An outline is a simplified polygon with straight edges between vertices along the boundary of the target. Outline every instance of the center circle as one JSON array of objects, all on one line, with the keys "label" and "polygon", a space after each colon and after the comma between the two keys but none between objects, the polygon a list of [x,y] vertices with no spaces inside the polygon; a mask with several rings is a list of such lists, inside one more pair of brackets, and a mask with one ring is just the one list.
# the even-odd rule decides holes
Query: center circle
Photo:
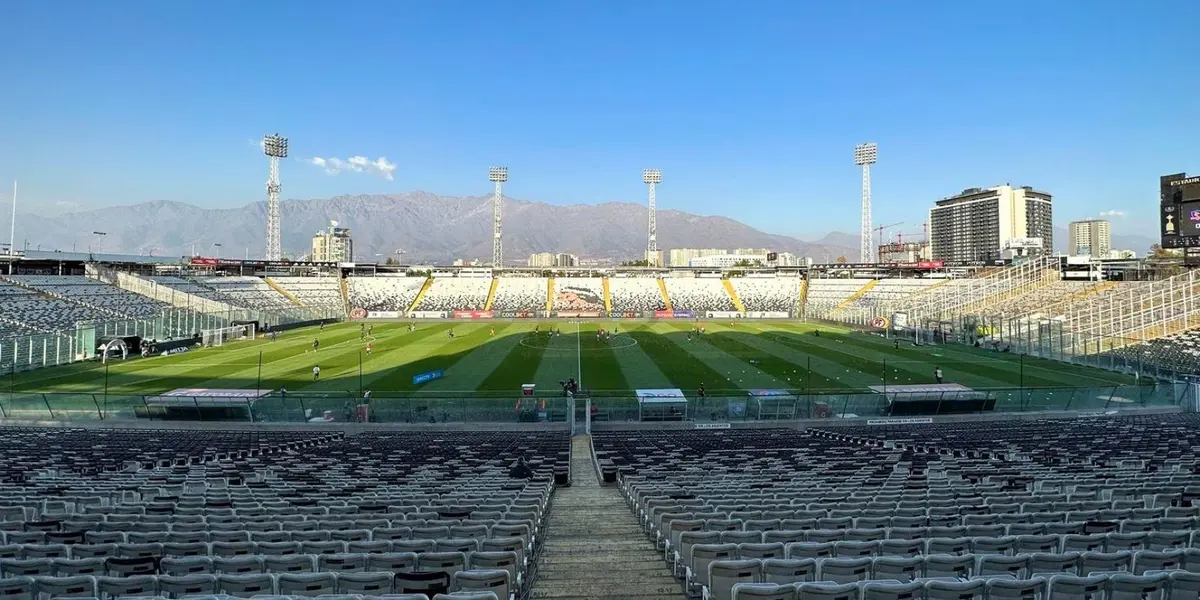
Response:
[{"label": "center circle", "polygon": [[609,336],[607,344],[603,346],[597,346],[598,342],[588,342],[584,345],[577,346],[573,341],[560,347],[553,345],[553,340],[564,337],[569,338],[574,336],[574,334],[553,337],[546,335],[536,334],[519,339],[519,344],[526,347],[548,351],[554,351],[574,353],[578,351],[585,353],[606,350],[613,350],[627,348],[638,345],[638,341],[627,335],[615,335]]}]

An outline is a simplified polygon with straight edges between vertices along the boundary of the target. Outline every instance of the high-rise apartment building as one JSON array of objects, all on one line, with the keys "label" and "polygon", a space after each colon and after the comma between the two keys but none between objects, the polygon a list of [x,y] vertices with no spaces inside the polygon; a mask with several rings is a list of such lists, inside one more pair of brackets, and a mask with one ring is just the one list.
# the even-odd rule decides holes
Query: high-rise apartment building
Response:
[{"label": "high-rise apartment building", "polygon": [[1068,226],[1068,254],[1075,256],[1085,256],[1102,259],[1109,258],[1111,247],[1111,241],[1110,222],[1103,220],[1085,220],[1072,222]]},{"label": "high-rise apartment building", "polygon": [[338,227],[337,221],[331,221],[329,229],[317,232],[311,240],[311,260],[315,262],[353,262],[353,244],[350,233],[350,229]]},{"label": "high-rise apartment building", "polygon": [[1037,191],[1027,186],[1017,188],[1008,184],[986,189],[970,188],[955,196],[937,201],[929,213],[930,252],[932,260],[955,261],[992,261],[1004,258],[1010,252],[1023,255],[1050,254],[1053,248],[1052,197],[1048,193]]},{"label": "high-rise apartment building", "polygon": [[573,267],[578,265],[578,259],[575,255],[564,253],[554,253],[544,252],[530,255],[527,261],[527,266],[532,267],[544,268],[557,267]]},{"label": "high-rise apartment building", "polygon": [[684,267],[689,266],[692,259],[710,256],[728,254],[728,249],[709,248],[705,249],[685,248],[674,248],[669,251],[668,258],[668,265],[674,267]]}]

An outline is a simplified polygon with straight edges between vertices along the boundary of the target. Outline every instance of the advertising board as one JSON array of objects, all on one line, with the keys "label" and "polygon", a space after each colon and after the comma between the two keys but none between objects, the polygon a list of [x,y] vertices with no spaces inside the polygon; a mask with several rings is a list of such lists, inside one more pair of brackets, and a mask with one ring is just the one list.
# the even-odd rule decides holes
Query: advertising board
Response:
[{"label": "advertising board", "polygon": [[453,318],[458,319],[489,319],[494,317],[494,313],[490,311],[468,310],[452,311]]}]

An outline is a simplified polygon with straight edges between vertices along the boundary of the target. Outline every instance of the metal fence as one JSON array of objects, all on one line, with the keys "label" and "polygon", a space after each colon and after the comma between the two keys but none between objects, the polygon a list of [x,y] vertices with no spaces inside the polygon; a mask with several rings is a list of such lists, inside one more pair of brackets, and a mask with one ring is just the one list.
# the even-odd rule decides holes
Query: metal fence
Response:
[{"label": "metal fence", "polygon": [[136,336],[149,340],[165,341],[191,337],[202,330],[226,327],[235,322],[252,321],[275,327],[327,319],[341,319],[341,311],[306,308],[267,310],[233,309],[221,312],[205,313],[181,307],[170,307],[150,317],[112,319],[78,323],[74,330],[24,335],[0,339],[0,364],[5,372],[11,369],[26,371],[90,359],[95,356],[98,340],[104,337]]},{"label": "metal fence", "polygon": [[[908,393],[785,394],[766,397],[727,395],[688,399],[672,404],[642,404],[632,390],[583,397],[459,394],[392,397],[381,395],[366,399],[348,393],[344,395],[273,394],[252,400],[244,398],[176,397],[91,393],[0,393],[0,417],[18,420],[86,421],[101,420],[229,420],[300,423],[305,422],[458,423],[566,422],[574,406],[576,422],[582,422],[587,411],[596,422],[675,421],[710,423],[897,416],[906,403],[921,402],[925,409],[921,415],[971,414],[1056,411],[1096,411],[1175,406],[1194,410],[1198,386],[1180,383],[1168,385],[1046,388],[1013,388],[917,395]],[[971,400],[976,408],[964,410],[962,400]]]}]

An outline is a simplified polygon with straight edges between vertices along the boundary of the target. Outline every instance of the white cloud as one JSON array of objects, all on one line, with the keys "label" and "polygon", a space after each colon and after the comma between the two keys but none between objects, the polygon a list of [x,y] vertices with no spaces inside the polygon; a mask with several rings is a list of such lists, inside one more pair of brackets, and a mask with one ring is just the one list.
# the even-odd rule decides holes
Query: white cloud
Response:
[{"label": "white cloud", "polygon": [[1098,214],[1102,217],[1124,217],[1127,213],[1124,211],[1115,209],[1113,210],[1102,211]]},{"label": "white cloud", "polygon": [[397,167],[395,163],[389,162],[387,158],[381,156],[373,161],[363,156],[352,156],[346,159],[314,157],[309,159],[309,163],[324,170],[328,175],[336,175],[342,172],[368,173],[377,175],[389,181],[393,180],[393,174]]}]

